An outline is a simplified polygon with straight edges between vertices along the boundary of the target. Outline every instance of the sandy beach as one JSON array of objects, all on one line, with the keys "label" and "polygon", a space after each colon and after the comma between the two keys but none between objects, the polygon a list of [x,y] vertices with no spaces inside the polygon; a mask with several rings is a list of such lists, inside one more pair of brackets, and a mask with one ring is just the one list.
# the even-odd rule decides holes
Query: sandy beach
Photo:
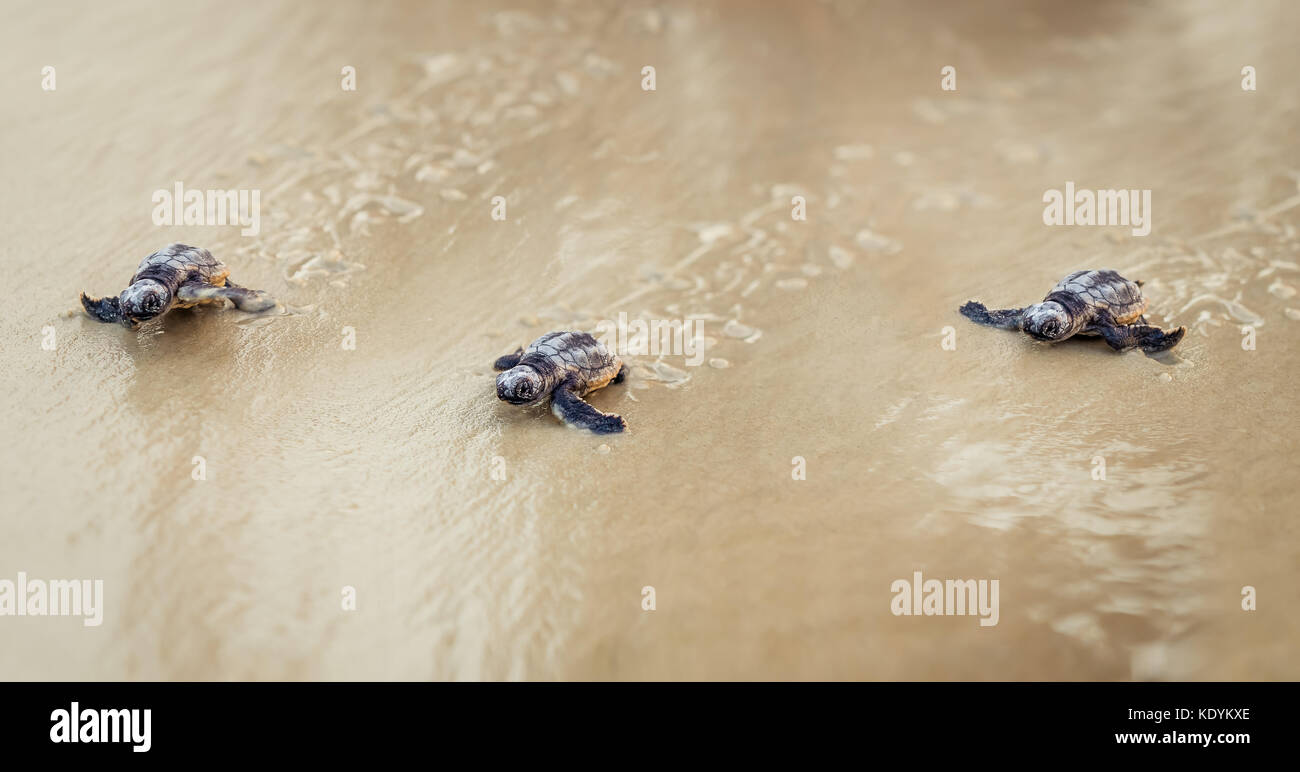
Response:
[{"label": "sandy beach", "polygon": [[[102,620],[0,616],[0,680],[22,680],[1299,679],[1300,598],[1295,387],[1300,358],[1300,90],[1294,86],[1300,7],[1286,2],[735,3],[265,2],[232,11],[225,3],[11,4],[0,40],[4,304],[0,304],[1,576],[103,580]],[[566,428],[544,407],[513,407],[495,398],[493,360],[553,329],[587,330],[621,315],[630,320],[700,320],[704,357],[628,355],[629,379],[591,395],[593,406],[625,416],[628,432],[602,437]],[[956,309],[970,298],[1001,308],[1038,302],[1065,274],[1107,267],[1144,282],[1151,323],[1188,332],[1168,355],[1117,354],[1096,340],[1048,345],[969,323]],[[174,241],[206,247],[231,267],[231,278],[282,301],[271,315],[211,307],[176,311],[135,331],[87,319],[77,295],[120,293],[142,257]],[[1150,191],[1150,229],[1044,224],[1044,191],[1076,187]],[[924,577],[999,580],[999,617],[894,615],[892,582]],[[155,225],[155,192],[183,189],[259,191],[257,234],[235,225]]]}]

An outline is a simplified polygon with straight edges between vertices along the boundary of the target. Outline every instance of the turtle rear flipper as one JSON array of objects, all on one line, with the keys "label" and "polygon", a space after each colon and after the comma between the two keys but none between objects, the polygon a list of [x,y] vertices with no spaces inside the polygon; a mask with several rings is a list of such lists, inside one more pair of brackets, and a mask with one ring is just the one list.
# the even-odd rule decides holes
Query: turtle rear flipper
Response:
[{"label": "turtle rear flipper", "polygon": [[599,434],[621,433],[626,429],[626,423],[621,416],[601,412],[580,398],[577,393],[572,382],[567,381],[554,391],[551,408],[553,413],[567,424]]},{"label": "turtle rear flipper", "polygon": [[121,311],[119,299],[115,297],[108,297],[96,299],[88,297],[85,293],[81,293],[80,299],[85,310],[90,317],[102,323],[118,323],[123,321],[123,316]]},{"label": "turtle rear flipper", "polygon": [[1170,349],[1180,342],[1186,331],[1185,326],[1169,332],[1148,324],[1134,324],[1123,326],[1100,326],[1096,329],[1113,349],[1122,352],[1138,346],[1148,353],[1154,353]]},{"label": "turtle rear flipper", "polygon": [[983,304],[970,300],[959,309],[960,313],[977,324],[1009,330],[1020,330],[1023,309],[988,310]]},{"label": "turtle rear flipper", "polygon": [[1178,329],[1168,332],[1152,327],[1152,332],[1145,333],[1139,345],[1148,353],[1154,353],[1167,350],[1178,344],[1186,333],[1186,327],[1179,327]]},{"label": "turtle rear flipper", "polygon": [[493,365],[494,370],[501,372],[511,369],[517,365],[522,358],[523,354],[523,349],[521,348],[512,354],[505,355],[497,359]]},{"label": "turtle rear flipper", "polygon": [[254,313],[270,310],[277,305],[277,301],[265,291],[247,289],[229,282],[224,287],[215,287],[201,281],[191,281],[181,285],[178,291],[179,299],[186,302],[200,302],[217,298],[225,298],[231,300],[235,307],[242,311]]}]

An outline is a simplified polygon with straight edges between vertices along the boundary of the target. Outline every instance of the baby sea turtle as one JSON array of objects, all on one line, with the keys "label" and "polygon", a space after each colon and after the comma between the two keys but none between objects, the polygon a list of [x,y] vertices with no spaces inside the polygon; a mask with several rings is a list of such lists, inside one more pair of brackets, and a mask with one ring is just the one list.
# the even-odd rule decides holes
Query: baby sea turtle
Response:
[{"label": "baby sea turtle", "polygon": [[209,302],[222,303],[229,298],[241,311],[258,312],[267,310],[276,306],[276,301],[263,291],[246,289],[228,281],[229,268],[205,249],[174,243],[150,255],[142,260],[128,287],[117,297],[94,299],[82,293],[81,301],[89,316],[103,323],[119,322],[131,330],[142,322],[157,318],[173,308],[187,308]]},{"label": "baby sea turtle", "polygon": [[1169,333],[1149,324],[1143,315],[1149,304],[1140,289],[1142,282],[1125,279],[1113,270],[1085,270],[1072,273],[1061,280],[1042,302],[1025,308],[990,311],[982,304],[970,300],[959,311],[975,323],[1011,330],[1019,330],[1039,340],[1057,342],[1075,335],[1100,336],[1117,352],[1137,347],[1152,353],[1170,349],[1181,340],[1186,330],[1185,326]]},{"label": "baby sea turtle", "polygon": [[498,399],[518,405],[538,402],[552,394],[551,410],[559,418],[570,425],[600,434],[620,433],[627,425],[621,416],[601,412],[584,401],[582,397],[609,384],[623,382],[627,367],[591,335],[583,332],[561,331],[544,335],[525,348],[495,360],[494,369],[503,372],[495,379]]}]

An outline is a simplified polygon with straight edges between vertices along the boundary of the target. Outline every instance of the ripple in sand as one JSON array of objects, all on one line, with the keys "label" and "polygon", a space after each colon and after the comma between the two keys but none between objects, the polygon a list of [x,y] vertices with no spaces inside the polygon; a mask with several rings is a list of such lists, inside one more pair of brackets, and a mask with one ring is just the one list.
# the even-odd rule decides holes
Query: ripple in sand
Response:
[{"label": "ripple in sand", "polygon": [[915,115],[925,121],[932,124],[941,124],[947,120],[947,116],[942,109],[931,100],[927,99],[918,99],[913,101],[911,106]]},{"label": "ripple in sand", "polygon": [[285,273],[286,280],[298,284],[304,284],[310,279],[322,277],[336,277],[345,276],[365,269],[365,265],[346,261],[340,251],[334,250],[328,256],[319,254],[312,255],[308,259],[291,263]]},{"label": "ripple in sand", "polygon": [[649,9],[640,13],[639,20],[642,29],[650,33],[657,34],[663,29],[663,17],[660,11],[653,9]]},{"label": "ripple in sand", "polygon": [[431,86],[450,81],[459,75],[465,68],[460,57],[452,52],[438,55],[420,57],[420,61],[425,73],[425,85]]},{"label": "ripple in sand", "polygon": [[448,162],[453,168],[462,169],[476,168],[485,160],[480,156],[475,154],[464,148],[457,148]]},{"label": "ripple in sand", "polygon": [[721,358],[713,358],[709,359],[709,366],[718,369],[725,369],[730,367],[730,363],[728,360]]},{"label": "ripple in sand", "polygon": [[847,269],[852,265],[854,257],[852,253],[847,250],[837,246],[831,246],[828,251],[829,257],[833,264],[840,269]]},{"label": "ripple in sand", "polygon": [[715,223],[698,227],[697,231],[697,235],[701,243],[711,245],[717,241],[733,235],[736,229],[729,223]]},{"label": "ripple in sand", "polygon": [[791,291],[798,291],[807,288],[808,284],[807,279],[800,277],[795,277],[776,281],[776,286],[782,290]]},{"label": "ripple in sand", "polygon": [[723,328],[723,334],[731,338],[744,339],[749,337],[755,333],[756,329],[740,323],[734,319],[726,322]]},{"label": "ripple in sand", "polygon": [[1297,290],[1293,287],[1283,282],[1279,279],[1275,279],[1268,288],[1268,292],[1281,299],[1288,299],[1297,295]]},{"label": "ripple in sand", "polygon": [[271,324],[278,318],[288,316],[295,316],[308,314],[316,310],[317,306],[313,304],[305,306],[292,306],[277,300],[276,306],[264,312],[255,313],[237,312],[240,318],[236,319],[234,323],[239,326],[253,328],[257,328]]},{"label": "ripple in sand", "polygon": [[964,207],[972,207],[978,209],[986,209],[995,205],[995,201],[992,197],[976,191],[968,186],[940,186],[923,191],[912,201],[912,209],[916,211],[930,211],[953,212]]},{"label": "ripple in sand", "polygon": [[388,213],[397,217],[399,223],[405,224],[422,215],[424,210],[419,204],[393,195],[381,195],[361,193],[351,197],[339,214],[340,221],[360,214],[369,207],[376,207]]},{"label": "ripple in sand", "polygon": [[843,161],[853,161],[868,160],[874,157],[874,148],[868,144],[857,144],[855,145],[844,145],[836,147],[833,152],[836,160]]},{"label": "ripple in sand", "polygon": [[1012,164],[1031,164],[1043,162],[1047,153],[1040,147],[1030,143],[1011,141],[999,142],[996,149],[1003,160]]},{"label": "ripple in sand", "polygon": [[1230,317],[1237,322],[1258,326],[1263,325],[1265,321],[1263,317],[1247,308],[1237,301],[1231,301],[1213,294],[1205,293],[1193,298],[1179,310],[1178,314],[1184,314],[1194,307],[1206,303],[1218,303]]},{"label": "ripple in sand", "polygon": [[895,240],[874,232],[868,229],[862,229],[855,235],[855,241],[859,247],[869,251],[891,255],[900,252],[903,247],[901,243]]},{"label": "ripple in sand", "polygon": [[423,182],[438,182],[448,177],[450,173],[445,167],[436,167],[429,164],[425,164],[418,169],[415,174],[416,181]]},{"label": "ripple in sand", "polygon": [[670,388],[675,388],[688,382],[691,377],[689,373],[660,361],[646,363],[640,363],[636,365],[637,380],[643,381],[654,381],[662,383]]},{"label": "ripple in sand", "polygon": [[575,76],[568,72],[560,71],[555,76],[555,80],[563,92],[568,96],[576,96],[580,90],[579,81]]}]

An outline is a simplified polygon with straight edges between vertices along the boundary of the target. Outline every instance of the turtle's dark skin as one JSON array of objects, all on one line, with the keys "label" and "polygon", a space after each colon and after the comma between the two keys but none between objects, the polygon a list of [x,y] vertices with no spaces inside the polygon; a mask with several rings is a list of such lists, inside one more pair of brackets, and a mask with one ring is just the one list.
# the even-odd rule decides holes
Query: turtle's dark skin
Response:
[{"label": "turtle's dark skin", "polygon": [[1164,351],[1176,345],[1186,332],[1185,326],[1169,332],[1149,324],[1143,315],[1149,303],[1140,290],[1141,282],[1128,280],[1113,270],[1086,270],[1075,272],[1062,279],[1042,302],[1022,309],[989,310],[982,304],[971,300],[960,308],[961,313],[978,324],[1023,332],[1036,339],[1049,342],[1059,342],[1075,335],[1100,336],[1114,349],[1121,352],[1138,347],[1149,353]]},{"label": "turtle's dark skin", "polygon": [[600,434],[620,433],[627,425],[621,416],[601,412],[584,401],[582,397],[611,383],[621,383],[625,376],[626,367],[619,358],[610,352],[588,333],[563,331],[545,334],[526,348],[500,358],[494,364],[494,369],[502,373],[495,379],[498,399],[517,405],[536,403],[551,394],[551,411],[565,423]]},{"label": "turtle's dark skin", "polygon": [[203,303],[222,303],[229,298],[241,311],[258,312],[267,310],[276,306],[276,301],[263,291],[246,289],[229,281],[229,268],[205,249],[174,243],[144,258],[126,288],[119,297],[91,298],[82,292],[81,301],[89,317],[105,323],[120,323],[132,330],[143,322],[157,318],[173,308],[187,308]]}]

